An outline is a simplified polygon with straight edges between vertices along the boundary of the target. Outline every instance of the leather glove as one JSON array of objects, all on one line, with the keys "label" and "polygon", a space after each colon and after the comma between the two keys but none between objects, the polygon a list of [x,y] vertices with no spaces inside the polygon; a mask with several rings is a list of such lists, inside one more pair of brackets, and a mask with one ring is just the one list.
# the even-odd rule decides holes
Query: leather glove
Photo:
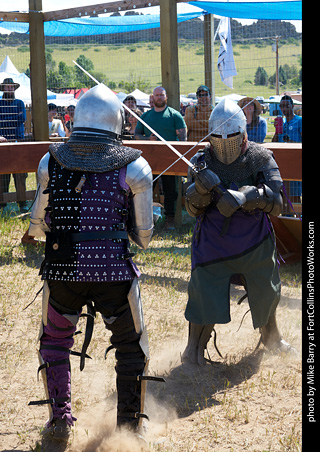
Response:
[{"label": "leather glove", "polygon": [[216,206],[221,214],[226,217],[230,217],[234,212],[242,207],[246,202],[246,198],[244,194],[238,191],[230,190],[226,190],[222,195],[218,201]]}]

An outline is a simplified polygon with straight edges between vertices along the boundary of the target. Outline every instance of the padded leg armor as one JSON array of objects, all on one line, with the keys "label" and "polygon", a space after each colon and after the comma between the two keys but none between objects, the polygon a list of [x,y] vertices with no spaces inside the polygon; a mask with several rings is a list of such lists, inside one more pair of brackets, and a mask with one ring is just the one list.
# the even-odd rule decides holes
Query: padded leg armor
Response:
[{"label": "padded leg armor", "polygon": [[46,379],[48,395],[51,400],[52,414],[53,419],[61,418],[66,420],[68,425],[73,425],[74,418],[71,413],[71,373],[69,355],[74,342],[73,335],[77,327],[72,324],[70,320],[56,311],[49,302],[48,309],[48,323],[43,328],[43,334],[40,340],[40,355],[39,360],[43,362]]},{"label": "padded leg armor", "polygon": [[115,368],[117,376],[116,384],[118,396],[117,415],[117,424],[120,428],[123,424],[136,431],[141,414],[141,382],[138,377],[143,375],[146,363],[146,358],[139,344],[140,336],[135,330],[130,308],[127,304],[125,311],[119,314],[116,318],[104,319],[106,328],[112,332],[111,341],[112,346],[116,349],[116,358],[117,362]]},{"label": "padded leg armor", "polygon": [[128,297],[129,303],[118,310],[115,315],[109,318],[103,317],[106,328],[112,332],[111,341],[112,346],[107,349],[107,351],[112,348],[116,348],[116,365],[118,401],[117,408],[117,424],[118,428],[124,426],[135,432],[140,432],[143,427],[143,419],[148,419],[148,417],[144,412],[144,408],[146,392],[146,380],[165,381],[161,378],[147,376],[147,371],[149,359],[148,341],[146,328],[144,324],[138,282],[136,278],[132,284]]},{"label": "padded leg armor", "polygon": [[40,331],[39,370],[42,375],[47,399],[43,401],[30,402],[31,405],[42,404],[47,403],[49,407],[49,419],[46,425],[47,432],[52,435],[55,439],[67,439],[70,429],[76,419],[72,416],[71,409],[71,371],[69,357],[74,341],[73,337],[79,317],[79,313],[60,314],[57,309],[51,305],[47,283],[45,282],[43,297],[43,320]]}]

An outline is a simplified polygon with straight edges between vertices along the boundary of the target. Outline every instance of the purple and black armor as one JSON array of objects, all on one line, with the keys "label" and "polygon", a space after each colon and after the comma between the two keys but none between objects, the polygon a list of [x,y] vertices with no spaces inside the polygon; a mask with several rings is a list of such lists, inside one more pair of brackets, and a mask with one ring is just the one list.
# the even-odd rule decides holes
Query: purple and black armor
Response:
[{"label": "purple and black armor", "polygon": [[[111,332],[111,348],[115,348],[118,398],[117,413],[117,426],[125,425],[134,430],[140,428],[142,419],[148,417],[143,413],[146,380],[152,378],[146,375],[149,357],[146,329],[144,323],[138,280],[140,273],[131,258],[129,238],[141,248],[146,249],[152,237],[153,227],[152,202],[152,170],[139,150],[123,146],[120,135],[123,124],[123,112],[120,102],[105,85],[98,85],[89,90],[78,103],[75,112],[73,131],[68,143],[52,143],[47,154],[41,159],[38,169],[38,188],[31,214],[29,235],[46,238],[45,258],[40,271],[44,280],[42,305],[43,309],[40,334],[39,369],[42,373],[47,399],[29,403],[34,404],[48,403],[50,417],[43,432],[52,439],[67,441],[74,421],[71,410],[71,379],[69,354],[80,355],[80,370],[83,370],[96,312],[101,313],[106,329]],[[81,353],[71,351],[76,327],[84,306],[87,306],[87,326]]]},{"label": "purple and black armor", "polygon": [[[66,170],[54,160],[51,165],[50,180],[48,185],[49,199],[48,213],[46,218],[53,236],[49,244],[52,248],[43,266],[42,279],[66,281],[94,281],[98,282],[109,281],[126,281],[140,275],[129,254],[129,243],[128,238],[117,237],[116,231],[123,231],[123,237],[126,237],[128,216],[130,208],[131,196],[130,186],[125,182],[126,174],[126,167],[105,173],[89,173],[83,174],[79,172]],[[59,244],[55,238],[64,237],[64,232],[70,248],[71,256],[67,259],[54,258],[54,251],[58,251],[61,246],[65,248],[64,244]],[[108,238],[108,232],[113,232],[115,236],[114,240]]]}]

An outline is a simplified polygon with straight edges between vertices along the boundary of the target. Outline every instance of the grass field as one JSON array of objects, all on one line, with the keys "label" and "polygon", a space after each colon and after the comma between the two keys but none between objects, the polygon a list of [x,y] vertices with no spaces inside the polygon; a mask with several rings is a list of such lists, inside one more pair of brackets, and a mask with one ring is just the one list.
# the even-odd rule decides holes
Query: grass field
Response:
[{"label": "grass field", "polygon": [[[218,356],[211,339],[207,347],[213,363],[201,368],[181,363],[180,356],[187,342],[188,325],[184,317],[190,268],[191,225],[186,225],[173,235],[165,234],[160,221],[147,251],[136,250],[135,261],[142,272],[141,291],[150,345],[150,373],[165,377],[166,383],[149,383],[146,410],[150,418],[147,440],[149,444],[142,448],[128,432],[121,434],[115,432],[115,359],[111,351],[104,361],[104,352],[109,343],[109,334],[104,327],[100,317],[95,320],[95,329],[88,353],[92,358],[80,373],[78,359],[71,356],[73,413],[77,420],[68,447],[48,449],[44,452],[197,452],[301,452],[301,269],[299,264],[280,268],[282,283],[282,296],[277,312],[279,328],[284,336],[297,350],[297,355],[273,355],[260,348],[255,351],[260,334],[252,329],[250,314],[243,317],[248,309],[248,303],[236,304],[244,292],[240,286],[233,286],[231,292],[231,323],[217,326],[217,345],[224,358]],[[44,391],[41,379],[37,379],[37,339],[41,314],[41,295],[24,311],[42,285],[38,272],[43,256],[43,247],[22,246],[20,240],[28,225],[28,217],[0,216],[0,383],[2,390],[0,394],[0,449],[4,451],[41,452],[40,432],[49,415],[46,406],[28,407],[29,400],[43,400]],[[80,351],[84,334],[78,334],[73,350]],[[84,332],[85,320],[81,319],[78,326]]]},{"label": "grass field", "polygon": [[[60,61],[71,67],[75,66],[72,61],[83,55],[91,60],[94,65],[94,71],[103,74],[105,83],[111,81],[117,84],[122,81],[141,80],[149,82],[149,93],[156,86],[161,84],[161,65],[160,42],[144,42],[129,44],[109,45],[89,44],[82,45],[70,42],[70,45],[48,45],[57,68]],[[271,77],[275,72],[275,54],[272,50],[271,45],[260,47],[253,45],[233,44],[235,62],[238,74],[234,79],[234,90],[227,88],[221,81],[217,69],[215,69],[216,97],[233,92],[244,95],[269,97],[275,93],[275,89],[264,86],[254,86],[254,80],[255,72],[259,66],[264,68]],[[180,41],[179,47],[180,94],[187,94],[195,91],[198,86],[204,83],[204,66],[203,43],[199,41]],[[27,47],[23,46],[26,51],[21,53],[18,47],[0,47],[0,62],[8,54],[19,71],[25,71],[29,65],[29,52]],[[295,66],[299,70],[299,57],[302,51],[301,45],[285,44],[279,48],[279,65]],[[220,44],[216,43],[215,48],[215,61],[216,63]],[[115,91],[124,91],[120,87]]]}]

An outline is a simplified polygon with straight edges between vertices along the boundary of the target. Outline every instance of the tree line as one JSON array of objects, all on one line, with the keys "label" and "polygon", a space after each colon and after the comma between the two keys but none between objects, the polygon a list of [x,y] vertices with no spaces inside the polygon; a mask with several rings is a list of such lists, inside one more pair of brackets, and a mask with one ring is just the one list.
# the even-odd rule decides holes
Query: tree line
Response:
[{"label": "tree line", "polygon": [[[281,65],[279,67],[279,82],[282,87],[293,88],[297,88],[301,86],[302,82],[302,58],[300,55],[299,59],[300,69],[298,70],[296,66],[293,65],[291,66],[287,64]],[[259,66],[256,71],[254,78],[254,85],[275,87],[276,83],[276,75],[275,71],[271,76],[268,76],[267,72],[264,68]]]},{"label": "tree line", "polygon": [[[301,39],[302,33],[297,32],[294,25],[288,22],[276,20],[260,20],[249,25],[243,25],[237,21],[231,18],[231,28],[232,40],[240,41],[249,39],[259,41],[263,38],[264,40],[271,39],[276,36],[281,36],[281,40],[284,44],[289,39]],[[203,39],[204,35],[203,25],[203,21],[198,18],[178,23],[178,38],[188,40]],[[160,41],[160,28],[136,31],[121,33],[121,42],[130,43],[144,41]],[[78,44],[90,44],[98,42],[102,44],[119,44],[119,33],[105,35],[83,36],[77,38]],[[9,35],[5,34],[0,34],[0,46],[17,46],[29,43],[29,35],[27,34],[13,32]],[[70,44],[70,37],[51,37],[46,39],[46,44]],[[220,19],[214,18],[214,29],[216,29]]]},{"label": "tree line", "polygon": [[[250,25],[243,25],[238,21],[231,19],[232,40],[236,43],[249,43],[258,46],[270,45],[273,41],[274,36],[281,36],[280,45],[293,41],[298,44],[301,38],[301,33],[297,33],[295,27],[289,22],[266,20],[260,20]],[[46,55],[47,83],[48,89],[60,92],[67,88],[73,88],[78,89],[95,85],[78,67],[69,67],[66,63],[61,61],[57,64],[52,55],[53,50],[50,46],[55,44],[70,45],[70,37],[51,37],[46,39]],[[123,91],[131,92],[136,88],[146,91],[149,87],[148,81],[143,79],[113,82],[105,79],[105,74],[94,71],[94,63],[84,55],[80,55],[76,61],[97,79],[102,81],[112,89],[119,88]],[[203,40],[203,22],[198,18],[178,24],[178,37],[180,41]],[[160,41],[160,30],[156,28],[151,30],[136,31],[128,33],[121,33],[121,45],[142,41]],[[279,69],[279,80],[282,85],[301,86],[302,69],[298,70],[295,66],[282,65]],[[29,34],[12,33],[8,35],[0,35],[0,46],[16,46],[20,52],[29,52]],[[119,45],[119,33],[115,34],[77,37],[77,44],[115,44]],[[268,75],[264,67],[258,67],[254,77],[254,84],[262,86],[275,86],[275,74]],[[220,20],[215,17],[214,22],[215,31]],[[28,67],[25,72],[30,77],[30,71]],[[127,15],[135,13],[129,11]],[[302,64],[300,56],[300,64]]]}]

